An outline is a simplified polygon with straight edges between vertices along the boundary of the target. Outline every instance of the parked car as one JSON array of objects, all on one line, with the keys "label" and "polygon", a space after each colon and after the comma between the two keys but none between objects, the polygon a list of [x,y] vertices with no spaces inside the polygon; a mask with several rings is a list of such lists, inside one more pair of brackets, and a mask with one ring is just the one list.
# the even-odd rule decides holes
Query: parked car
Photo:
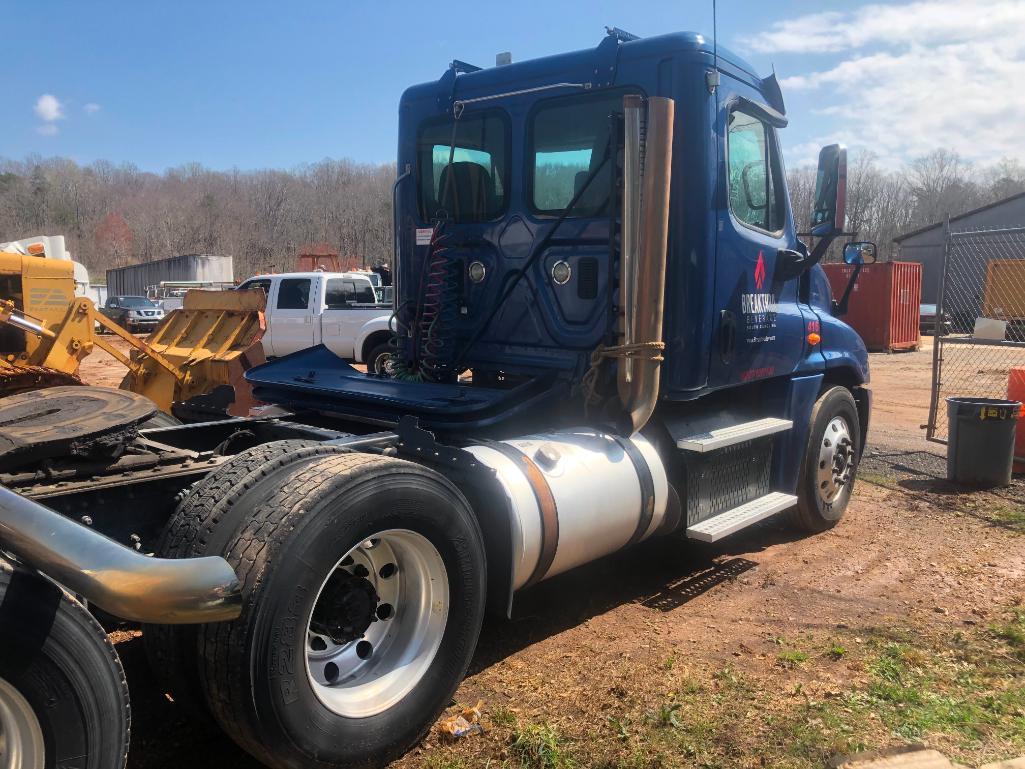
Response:
[{"label": "parked car", "polygon": [[[937,304],[920,304],[920,334],[924,336],[933,336],[936,330],[936,324]],[[950,333],[952,328],[952,324],[948,314],[944,313],[939,335],[944,336]]]},{"label": "parked car", "polygon": [[143,330],[151,330],[163,320],[165,313],[161,307],[144,296],[114,296],[108,298],[105,304],[100,310],[103,314],[124,328],[133,333]]},{"label": "parked car", "polygon": [[265,354],[269,358],[279,357],[322,344],[341,359],[367,364],[370,373],[384,374],[392,352],[390,322],[392,310],[390,305],[379,303],[373,284],[365,273],[338,273],[315,271],[253,277],[242,283],[238,289],[262,288],[267,295],[267,330],[262,340]]}]

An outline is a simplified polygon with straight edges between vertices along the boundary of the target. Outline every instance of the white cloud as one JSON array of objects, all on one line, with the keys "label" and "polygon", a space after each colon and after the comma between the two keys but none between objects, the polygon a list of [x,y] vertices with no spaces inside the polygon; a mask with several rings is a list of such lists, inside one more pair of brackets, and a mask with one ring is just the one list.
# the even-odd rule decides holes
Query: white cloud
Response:
[{"label": "white cloud", "polygon": [[62,103],[52,94],[43,94],[37,99],[34,109],[37,116],[44,121],[49,122],[53,122],[64,117],[64,108]]},{"label": "white cloud", "polygon": [[1025,72],[1025,1],[930,0],[894,5],[869,5],[853,11],[815,14],[778,22],[766,33],[749,41],[756,49],[796,53],[839,52],[832,66],[782,79],[783,92],[808,92],[818,105],[813,112],[828,117],[838,130],[823,143],[840,138],[852,146],[872,150],[884,164],[894,165],[937,148],[953,148],[967,160],[988,163],[1003,157],[1023,157],[1021,126],[1025,125],[1025,100],[1020,95]]},{"label": "white cloud", "polygon": [[54,136],[60,131],[57,125],[53,123],[45,123],[38,126],[36,130],[40,134],[46,136]]},{"label": "white cloud", "polygon": [[873,44],[922,44],[978,41],[985,41],[992,36],[1003,37],[1020,32],[1025,20],[1025,5],[1019,0],[922,0],[918,2],[899,4],[869,4],[852,11],[816,13],[774,23],[767,32],[748,38],[746,42],[755,50],[768,53],[814,53],[843,51]]},{"label": "white cloud", "polygon": [[87,114],[92,115],[100,111],[101,107],[99,104],[90,102],[83,105],[83,111]]}]

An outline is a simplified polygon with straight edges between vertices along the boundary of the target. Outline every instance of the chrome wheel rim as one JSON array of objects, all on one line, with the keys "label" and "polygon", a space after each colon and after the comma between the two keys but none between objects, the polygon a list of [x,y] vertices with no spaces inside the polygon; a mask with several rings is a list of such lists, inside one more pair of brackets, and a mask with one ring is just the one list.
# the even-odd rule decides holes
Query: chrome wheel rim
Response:
[{"label": "chrome wheel rim", "polygon": [[817,482],[819,497],[829,507],[842,501],[848,492],[854,468],[854,449],[849,426],[846,420],[840,416],[836,416],[827,425],[823,435],[818,456]]},{"label": "chrome wheel rim", "polygon": [[44,765],[45,749],[42,731],[39,721],[30,705],[23,695],[4,679],[0,677],[0,769],[41,769]]},{"label": "chrome wheel rim", "polygon": [[390,375],[391,373],[392,361],[393,357],[391,353],[386,352],[377,356],[372,363],[372,372],[378,375]]},{"label": "chrome wheel rim", "polygon": [[439,649],[446,626],[450,600],[447,573],[441,555],[427,538],[411,530],[395,529],[372,535],[346,553],[330,571],[320,588],[306,627],[306,667],[310,683],[318,699],[329,709],[342,717],[368,717],[383,712],[403,699],[422,680]]}]

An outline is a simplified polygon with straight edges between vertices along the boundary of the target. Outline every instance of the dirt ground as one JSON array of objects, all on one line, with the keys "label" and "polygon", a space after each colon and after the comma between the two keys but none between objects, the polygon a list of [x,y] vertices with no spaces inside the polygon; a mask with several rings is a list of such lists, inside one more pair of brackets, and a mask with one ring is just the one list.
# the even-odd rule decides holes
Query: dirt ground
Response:
[{"label": "dirt ground", "polygon": [[[80,368],[80,377],[85,384],[113,387],[118,387],[123,379],[127,371],[126,367],[105,351],[95,346],[93,351],[83,359]],[[125,341],[111,334],[107,334],[101,338],[127,357],[132,347]],[[143,334],[138,338],[145,338]]]},{"label": "dirt ground", "polygon": [[[712,546],[673,538],[651,542],[543,583],[517,597],[514,620],[488,620],[469,673],[456,695],[450,714],[480,701],[484,731],[448,746],[435,732],[396,765],[403,769],[495,766],[524,767],[821,766],[836,753],[925,741],[973,765],[1025,752],[1025,479],[997,492],[971,492],[945,484],[943,447],[924,441],[931,349],[872,357],[873,419],[859,483],[848,513],[835,529],[812,537],[798,534],[774,520]],[[120,632],[114,635],[127,670],[133,699],[131,768],[259,766],[210,727],[196,725],[153,685],[139,632]],[[82,369],[86,378],[112,375],[96,353]]]}]

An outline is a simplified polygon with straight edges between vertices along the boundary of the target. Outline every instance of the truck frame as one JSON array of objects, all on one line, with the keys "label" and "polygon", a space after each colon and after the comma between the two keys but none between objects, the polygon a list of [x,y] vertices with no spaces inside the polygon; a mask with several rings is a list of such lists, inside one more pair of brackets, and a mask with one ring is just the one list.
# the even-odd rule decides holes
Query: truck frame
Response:
[{"label": "truck frame", "polygon": [[[144,426],[153,409],[138,398],[103,407],[110,394],[81,387],[81,397],[0,412],[0,547],[9,561],[0,571],[0,726],[28,768],[77,752],[89,767],[123,766],[128,747],[128,695],[117,654],[85,606],[143,625],[147,652],[166,693],[200,719],[212,720],[249,753],[270,767],[382,766],[416,745],[448,703],[471,661],[486,610],[511,614],[516,593],[568,569],[660,535],[711,542],[783,512],[802,530],[819,533],[835,525],[848,507],[869,421],[868,357],[858,335],[839,319],[851,288],[835,303],[818,261],[844,228],[846,152],[836,144],[822,150],[809,248],[796,234],[776,134],[787,121],[778,83],[696,33],[642,39],[612,28],[596,48],[487,69],[455,61],[439,80],[410,88],[401,98],[395,207],[395,352],[389,375],[359,372],[320,346],[285,356],[246,372],[261,406],[248,417],[157,428]],[[856,265],[873,256],[872,244],[849,243],[844,257]]]}]

